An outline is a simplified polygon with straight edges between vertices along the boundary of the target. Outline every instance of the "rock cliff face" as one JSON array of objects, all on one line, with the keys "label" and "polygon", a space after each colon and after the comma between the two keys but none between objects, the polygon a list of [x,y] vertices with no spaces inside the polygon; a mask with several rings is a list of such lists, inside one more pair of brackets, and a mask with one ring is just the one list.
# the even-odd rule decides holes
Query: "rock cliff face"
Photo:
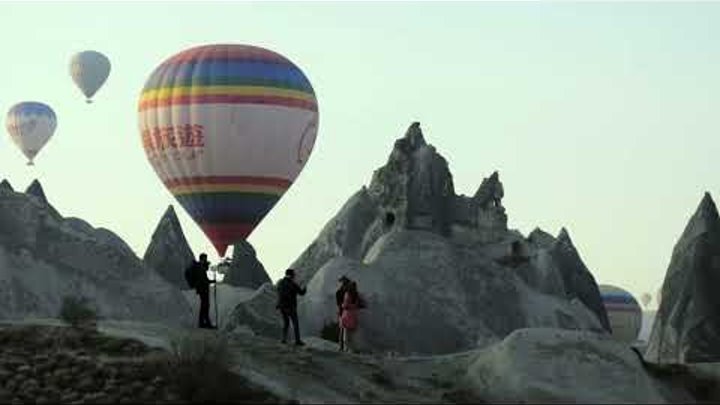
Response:
[{"label": "rock cliff face", "polygon": [[249,242],[242,241],[234,245],[232,258],[229,262],[229,264],[223,283],[236,287],[242,287],[256,289],[266,283],[272,283],[262,264],[257,258],[255,250]]},{"label": "rock cliff face", "polygon": [[25,192],[26,195],[32,196],[38,199],[41,203],[47,204],[48,202],[41,184],[38,180],[34,180],[28,187]]},{"label": "rock cliff face", "polygon": [[588,308],[596,314],[604,328],[609,331],[610,327],[609,321],[601,299],[599,288],[594,278],[581,259],[571,240],[567,230],[563,227],[555,243],[551,249],[550,253],[560,271],[568,298],[577,298]]},{"label": "rock cliff face", "polygon": [[175,286],[180,289],[189,289],[186,281],[184,277],[184,271],[194,258],[193,253],[184,235],[179,221],[172,205],[170,205],[165,212],[155,230],[143,258],[143,262],[149,267],[154,269],[166,280]]},{"label": "rock cliff face", "polygon": [[299,301],[301,328],[306,335],[319,335],[323,327],[336,321],[335,291],[339,277],[344,274],[356,281],[369,306],[361,312],[356,344],[360,350],[412,353],[446,353],[484,345],[501,340],[514,330],[530,327],[549,327],[590,330],[603,334],[608,330],[608,322],[595,281],[573,246],[567,231],[562,230],[556,238],[538,229],[527,238],[518,232],[507,228],[507,217],[502,203],[504,189],[497,172],[484,179],[474,196],[456,195],[447,162],[425,139],[418,124],[414,122],[402,138],[396,141],[387,163],[373,174],[370,184],[357,192],[326,225],[316,239],[291,266],[298,270],[298,282],[308,285],[308,294]]},{"label": "rock cliff face", "polygon": [[720,217],[710,194],[706,193],[697,209],[674,248],[662,290],[662,300],[655,319],[645,356],[648,361],[659,363],[685,363],[720,362],[720,297],[715,290],[720,283]]},{"label": "rock cliff face", "polygon": [[474,356],[462,381],[471,392],[489,402],[518,403],[657,403],[695,402],[688,393],[663,383],[646,372],[640,359],[631,349],[608,337],[603,338],[583,331],[567,331],[540,328],[515,331],[499,344],[481,351]]},{"label": "rock cliff face", "polygon": [[175,324],[183,324],[190,321],[190,309],[179,291],[160,278],[155,271],[145,266],[118,236],[106,229],[96,229],[82,220],[74,218],[65,219],[51,206],[35,196],[5,191],[0,194],[0,318],[57,317],[64,296],[84,296],[90,298],[99,314],[104,318],[141,320]]},{"label": "rock cliff face", "polygon": [[427,144],[421,131],[419,123],[412,123],[404,137],[397,140],[386,165],[375,171],[369,186],[363,188],[350,198],[340,211],[325,227],[318,237],[291,266],[299,270],[298,279],[306,283],[322,265],[335,256],[362,260],[378,239],[393,230],[399,229],[428,231],[445,237],[462,236],[474,242],[489,243],[504,239],[508,234],[505,210],[501,203],[504,191],[497,172],[485,179],[473,197],[455,195],[453,180],[446,161],[431,145]]},{"label": "rock cliff face", "polygon": [[7,179],[3,179],[1,183],[0,181],[0,193],[7,192],[14,192],[14,190],[12,186]]}]

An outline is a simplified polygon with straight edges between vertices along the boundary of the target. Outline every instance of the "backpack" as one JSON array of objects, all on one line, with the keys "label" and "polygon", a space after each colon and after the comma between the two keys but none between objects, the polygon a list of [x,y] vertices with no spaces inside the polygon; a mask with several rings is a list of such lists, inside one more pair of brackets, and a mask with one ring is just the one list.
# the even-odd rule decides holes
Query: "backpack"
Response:
[{"label": "backpack", "polygon": [[199,263],[195,261],[194,261],[185,269],[184,274],[186,281],[191,289],[196,289],[197,279],[196,274],[197,276],[196,267]]}]

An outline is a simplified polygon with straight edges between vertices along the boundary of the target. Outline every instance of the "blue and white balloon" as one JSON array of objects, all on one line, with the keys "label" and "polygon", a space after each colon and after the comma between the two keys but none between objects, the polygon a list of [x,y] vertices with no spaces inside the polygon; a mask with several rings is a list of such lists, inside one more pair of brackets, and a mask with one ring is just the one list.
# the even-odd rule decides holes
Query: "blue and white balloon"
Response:
[{"label": "blue and white balloon", "polygon": [[29,101],[19,103],[15,105],[8,111],[6,119],[6,127],[10,137],[28,159],[28,165],[34,165],[33,161],[36,156],[52,136],[57,126],[57,121],[55,113],[48,105],[38,102]]}]

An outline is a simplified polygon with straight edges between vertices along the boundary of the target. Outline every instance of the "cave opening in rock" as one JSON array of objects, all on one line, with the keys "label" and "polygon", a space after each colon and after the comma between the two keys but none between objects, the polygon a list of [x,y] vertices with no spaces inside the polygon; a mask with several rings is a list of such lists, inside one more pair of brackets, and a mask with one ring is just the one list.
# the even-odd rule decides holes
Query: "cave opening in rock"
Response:
[{"label": "cave opening in rock", "polygon": [[392,227],[395,221],[395,217],[394,213],[390,212],[387,212],[385,216],[385,218],[384,223],[387,228]]}]

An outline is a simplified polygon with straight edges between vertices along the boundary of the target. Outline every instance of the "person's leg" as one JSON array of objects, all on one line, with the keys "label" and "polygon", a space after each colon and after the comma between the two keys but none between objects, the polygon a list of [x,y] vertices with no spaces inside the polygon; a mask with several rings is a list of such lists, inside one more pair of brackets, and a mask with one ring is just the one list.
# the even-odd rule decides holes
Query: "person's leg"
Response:
[{"label": "person's leg", "polygon": [[199,327],[202,328],[208,326],[208,322],[209,298],[207,294],[201,292],[199,295],[200,299],[199,322]]},{"label": "person's leg", "polygon": [[287,339],[289,324],[290,318],[289,320],[289,315],[286,310],[281,310],[282,315],[283,319],[283,330],[282,343],[286,343]]},{"label": "person's leg", "polygon": [[299,322],[297,312],[295,308],[290,314],[293,325],[294,334],[295,338],[295,343],[297,344],[301,343],[299,326]]},{"label": "person's leg", "polygon": [[202,314],[203,304],[202,297],[198,292],[197,295],[199,300],[198,319],[198,328],[201,328],[202,326]]},{"label": "person's leg", "polygon": [[205,300],[206,302],[205,307],[204,318],[205,326],[209,328],[212,327],[212,323],[210,317],[210,295],[209,290],[208,290],[205,295]]},{"label": "person's leg", "polygon": [[344,350],[344,332],[340,321],[338,321],[338,336],[339,350],[342,351]]},{"label": "person's leg", "polygon": [[343,328],[343,342],[344,350],[345,352],[349,352],[350,348],[349,343],[350,336],[350,332],[347,328]]}]

